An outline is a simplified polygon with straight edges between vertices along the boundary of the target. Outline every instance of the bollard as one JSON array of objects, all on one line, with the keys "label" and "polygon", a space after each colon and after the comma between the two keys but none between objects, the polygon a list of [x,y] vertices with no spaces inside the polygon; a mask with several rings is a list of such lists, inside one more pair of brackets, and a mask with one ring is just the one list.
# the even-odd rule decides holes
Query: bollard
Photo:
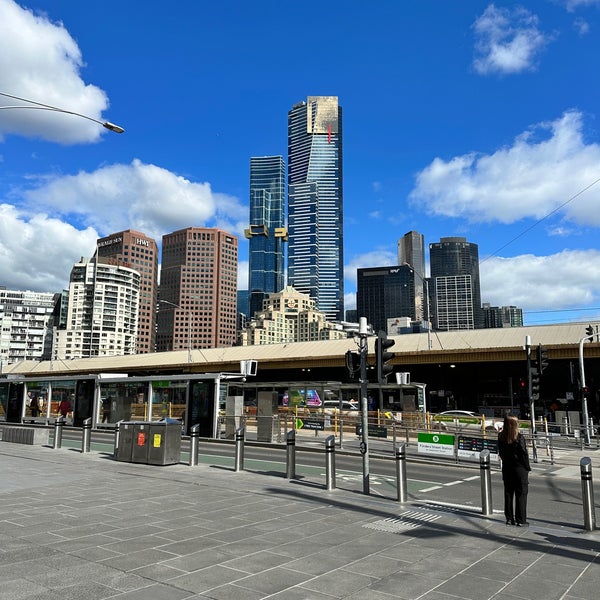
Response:
[{"label": "bollard", "polygon": [[480,468],[481,488],[482,510],[482,515],[493,515],[492,500],[491,471],[490,454],[489,450],[484,450],[480,452]]},{"label": "bollard", "polygon": [[326,465],[326,486],[327,492],[336,489],[335,464],[335,436],[331,435],[325,439]]},{"label": "bollard", "polygon": [[406,448],[405,444],[402,444],[396,448],[395,452],[396,464],[397,488],[397,496],[398,502],[403,503],[407,501],[407,488],[406,465]]},{"label": "bollard", "polygon": [[245,428],[240,426],[235,432],[235,472],[243,471],[244,467],[244,444]]},{"label": "bollard", "polygon": [[588,531],[593,531],[596,527],[593,489],[592,470],[591,459],[588,457],[583,457],[580,461],[580,465],[582,492],[584,520],[584,529]]},{"label": "bollard", "polygon": [[562,425],[563,433],[564,435],[568,435],[570,434],[569,421],[567,416],[562,417]]},{"label": "bollard", "polygon": [[120,427],[121,421],[119,421],[115,424],[114,435],[114,446],[113,457],[116,458],[118,454],[119,443],[120,439]]},{"label": "bollard", "polygon": [[292,479],[296,477],[295,466],[295,456],[296,434],[295,429],[291,429],[286,435],[286,479]]},{"label": "bollard", "polygon": [[195,424],[190,429],[190,445],[189,466],[198,466],[198,452],[199,438],[199,434],[200,424]]},{"label": "bollard", "polygon": [[53,449],[60,449],[62,444],[62,436],[63,432],[64,420],[62,417],[58,417],[55,422],[54,430],[54,434]]},{"label": "bollard", "polygon": [[83,421],[82,438],[82,446],[81,453],[89,453],[90,451],[91,432],[92,424],[92,418],[88,418]]},{"label": "bollard", "polygon": [[343,440],[344,426],[343,419],[344,418],[340,417],[339,426],[340,427],[339,434],[339,445],[340,451],[343,447]]}]

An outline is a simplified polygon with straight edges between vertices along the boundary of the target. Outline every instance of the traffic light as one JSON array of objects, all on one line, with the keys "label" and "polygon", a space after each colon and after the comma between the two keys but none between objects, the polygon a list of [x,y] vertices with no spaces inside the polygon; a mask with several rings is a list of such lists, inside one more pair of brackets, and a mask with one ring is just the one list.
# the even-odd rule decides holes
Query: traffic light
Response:
[{"label": "traffic light", "polygon": [[375,349],[376,358],[377,378],[378,383],[382,384],[387,382],[387,376],[393,371],[393,367],[387,363],[395,356],[395,354],[386,350],[391,347],[396,343],[392,340],[387,338],[387,333],[380,331],[376,340]]},{"label": "traffic light", "polygon": [[548,365],[548,357],[547,350],[539,343],[537,350],[537,364],[540,375],[543,374],[544,370]]},{"label": "traffic light", "polygon": [[359,352],[348,350],[345,356],[346,362],[346,366],[348,370],[350,379],[354,379],[355,375],[360,372],[360,359],[361,357]]},{"label": "traffic light", "polygon": [[537,368],[530,368],[531,393],[532,398],[536,399],[539,397],[540,387],[540,376],[539,372]]}]

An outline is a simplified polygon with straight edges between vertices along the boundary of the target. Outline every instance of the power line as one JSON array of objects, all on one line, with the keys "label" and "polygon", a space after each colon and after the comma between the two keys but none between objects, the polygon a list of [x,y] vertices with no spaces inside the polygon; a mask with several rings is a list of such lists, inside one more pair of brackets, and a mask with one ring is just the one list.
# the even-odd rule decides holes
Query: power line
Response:
[{"label": "power line", "polygon": [[560,205],[535,222],[502,246],[492,253],[480,261],[480,264],[493,257],[503,250],[508,246],[525,235],[527,233],[548,218],[556,213],[568,204],[577,198],[585,192],[600,182],[600,177],[582,189]]}]

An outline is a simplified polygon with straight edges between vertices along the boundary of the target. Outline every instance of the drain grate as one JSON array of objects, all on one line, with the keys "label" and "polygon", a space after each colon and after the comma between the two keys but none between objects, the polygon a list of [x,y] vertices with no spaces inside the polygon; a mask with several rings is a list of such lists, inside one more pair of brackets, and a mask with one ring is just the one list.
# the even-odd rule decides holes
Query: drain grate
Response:
[{"label": "drain grate", "polygon": [[428,522],[433,522],[442,517],[439,515],[434,515],[427,513],[412,511],[403,512],[398,518],[389,518],[376,521],[363,525],[363,527],[380,531],[391,533],[399,533],[416,528]]}]

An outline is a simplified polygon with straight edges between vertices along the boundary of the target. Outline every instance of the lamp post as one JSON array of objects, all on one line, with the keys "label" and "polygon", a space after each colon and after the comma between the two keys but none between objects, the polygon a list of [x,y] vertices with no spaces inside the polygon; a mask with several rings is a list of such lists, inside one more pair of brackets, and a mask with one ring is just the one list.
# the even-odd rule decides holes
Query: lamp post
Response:
[{"label": "lamp post", "polygon": [[161,303],[166,304],[183,311],[187,314],[188,326],[188,363],[192,363],[192,348],[191,344],[192,332],[192,325],[191,312],[188,308],[187,310],[175,303],[168,301],[164,300],[160,300],[157,302]]},{"label": "lamp post", "polygon": [[124,128],[108,121],[101,121],[89,116],[77,112],[64,109],[50,105],[27,99],[6,93],[0,91],[0,96],[6,97],[27,103],[22,105],[8,105],[0,106],[0,110],[15,109],[22,109],[41,110],[52,111],[77,116],[94,122],[116,133],[124,133]]},{"label": "lamp post", "polygon": [[404,263],[404,265],[409,267],[413,274],[417,275],[421,281],[425,285],[426,301],[426,309],[428,350],[431,350],[432,346],[431,337],[430,306],[429,297],[429,283],[428,279],[423,277],[409,263]]}]

